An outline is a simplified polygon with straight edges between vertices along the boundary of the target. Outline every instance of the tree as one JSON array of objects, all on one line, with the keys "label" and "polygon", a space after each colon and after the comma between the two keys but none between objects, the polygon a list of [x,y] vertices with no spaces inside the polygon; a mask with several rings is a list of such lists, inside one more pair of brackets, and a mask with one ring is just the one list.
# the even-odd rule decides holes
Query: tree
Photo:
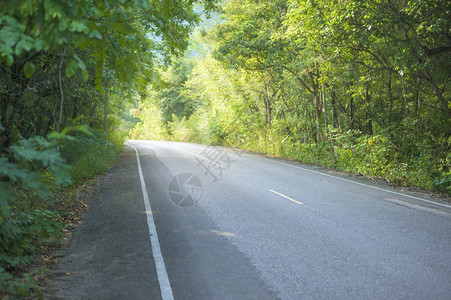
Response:
[{"label": "tree", "polygon": [[267,125],[271,128],[272,116],[272,107],[279,96],[280,98],[280,90],[274,80],[280,79],[280,61],[283,54],[283,50],[287,45],[279,39],[274,39],[273,35],[281,29],[283,15],[286,13],[286,1],[264,1],[260,2],[250,1],[228,1],[224,7],[226,21],[217,27],[216,38],[219,40],[218,47],[215,52],[215,58],[225,62],[231,67],[242,68],[253,73],[260,78],[261,84],[261,97],[265,106],[265,120]]},{"label": "tree", "polygon": [[[449,183],[451,119],[449,112],[451,107],[449,81],[450,75],[450,10],[444,1],[418,1],[396,0],[383,1],[331,0],[299,1],[291,0],[263,1],[247,0],[241,1],[231,0],[224,3],[222,20],[204,31],[205,48],[214,51],[196,57],[192,71],[178,93],[169,93],[160,98],[167,116],[177,111],[171,103],[180,93],[202,102],[189,117],[173,123],[179,128],[186,126],[194,131],[215,132],[217,137],[206,142],[234,143],[232,137],[239,135],[248,148],[273,154],[282,154],[351,171],[370,172],[402,182],[414,181],[442,187]],[[203,126],[196,127],[195,122],[200,122]]]},{"label": "tree", "polygon": [[[26,122],[19,112],[23,110],[25,102],[21,97],[35,88],[29,84],[52,65],[42,65],[43,59],[48,63],[55,63],[59,66],[57,74],[61,74],[63,66],[66,77],[73,77],[79,69],[85,81],[92,76],[95,89],[100,93],[104,93],[104,73],[112,74],[113,81],[108,83],[120,82],[131,91],[139,91],[152,81],[154,65],[160,59],[168,60],[171,55],[179,53],[187,46],[187,38],[194,25],[199,21],[199,12],[195,12],[193,5],[197,3],[203,4],[207,10],[214,8],[215,0],[195,1],[178,1],[164,0],[151,2],[143,0],[130,1],[112,0],[97,2],[83,0],[69,1],[65,0],[53,1],[43,0],[31,1],[7,1],[0,9],[0,33],[3,38],[0,43],[0,63],[4,85],[1,90],[1,104],[0,113],[5,129],[2,139],[2,148],[4,149],[19,139],[21,135],[26,134],[20,124]],[[55,129],[61,123],[65,109],[64,104],[71,101],[60,96],[58,100],[60,111],[50,126]],[[58,94],[70,97],[64,90],[63,81]],[[50,82],[35,82],[35,86],[45,86]],[[46,57],[57,58],[49,61]]]}]

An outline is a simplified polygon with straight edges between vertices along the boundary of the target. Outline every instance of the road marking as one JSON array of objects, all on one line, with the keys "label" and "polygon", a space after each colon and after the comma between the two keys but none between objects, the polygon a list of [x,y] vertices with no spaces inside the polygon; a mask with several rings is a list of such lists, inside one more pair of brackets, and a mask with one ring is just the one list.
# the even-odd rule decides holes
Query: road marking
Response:
[{"label": "road marking", "polygon": [[451,213],[437,208],[432,207],[419,204],[417,204],[401,200],[396,198],[386,197],[381,197],[381,199],[389,201],[396,204],[401,205],[405,207],[417,209],[430,212],[439,213],[446,215],[450,215]]},{"label": "road marking", "polygon": [[228,232],[221,231],[217,230],[209,230],[209,232],[210,232],[217,235],[227,237],[235,237],[236,235],[236,234]]},{"label": "road marking", "polygon": [[258,158],[265,160],[271,161],[271,162],[283,165],[302,170],[308,172],[328,177],[337,179],[343,181],[367,187],[373,189],[397,195],[406,197],[425,202],[444,207],[449,208],[451,208],[451,205],[448,205],[417,197],[406,194],[401,193],[373,186],[358,182],[342,178],[327,174],[316,171],[311,170],[304,168],[277,161],[267,158],[263,158],[255,155],[249,154],[244,154],[246,155]]},{"label": "road marking", "polygon": [[268,190],[268,191],[273,193],[286,199],[297,204],[301,205],[305,204],[301,202],[294,199],[279,192],[272,190]]},{"label": "road marking", "polygon": [[138,170],[142,191],[146,211],[147,221],[148,227],[150,235],[150,240],[152,252],[155,263],[158,278],[160,287],[161,295],[163,300],[172,300],[174,299],[170,283],[164,261],[161,251],[161,249],[151,208],[147,190],[145,183],[141,165],[137,148],[127,143],[127,145],[131,147],[135,150],[137,159]]},{"label": "road marking", "polygon": [[204,157],[189,151],[185,150],[182,149],[177,147],[177,149],[181,151],[192,155],[207,161],[220,167],[220,168],[227,169],[222,165],[217,163],[211,160],[207,159]]}]

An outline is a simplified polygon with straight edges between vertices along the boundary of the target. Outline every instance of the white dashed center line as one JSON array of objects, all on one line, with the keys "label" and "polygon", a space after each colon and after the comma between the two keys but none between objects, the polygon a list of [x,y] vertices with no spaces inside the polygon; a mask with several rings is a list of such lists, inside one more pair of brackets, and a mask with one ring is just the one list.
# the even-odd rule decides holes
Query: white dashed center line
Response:
[{"label": "white dashed center line", "polygon": [[268,191],[277,195],[286,199],[287,200],[288,200],[299,205],[303,205],[304,203],[301,202],[294,199],[279,192],[272,190],[268,190]]}]

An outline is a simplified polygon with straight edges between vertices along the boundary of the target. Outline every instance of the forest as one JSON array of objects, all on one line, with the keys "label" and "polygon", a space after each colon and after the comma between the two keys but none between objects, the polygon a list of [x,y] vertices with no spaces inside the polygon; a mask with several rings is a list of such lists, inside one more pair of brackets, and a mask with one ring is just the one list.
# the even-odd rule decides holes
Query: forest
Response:
[{"label": "forest", "polygon": [[391,183],[451,194],[451,20],[449,2],[437,0],[223,0],[176,1],[172,0],[105,0],[92,2],[87,0],[10,0],[0,5],[0,295],[12,298],[32,294],[41,297],[35,276],[30,275],[23,266],[28,265],[45,249],[48,241],[64,239],[64,229],[72,212],[61,208],[76,188],[107,169],[121,150],[126,138],[182,141],[234,147],[386,180]]},{"label": "forest", "polygon": [[164,84],[149,87],[133,114],[141,120],[130,133],[131,138],[167,139],[237,147],[266,154],[293,159],[358,174],[385,179],[395,184],[414,186],[447,193],[451,193],[451,91],[449,83],[451,72],[451,30],[450,6],[444,1],[352,1],[348,0],[306,1],[282,0],[272,1],[230,0],[225,2],[216,18],[198,26],[192,36],[188,51],[160,74]]}]

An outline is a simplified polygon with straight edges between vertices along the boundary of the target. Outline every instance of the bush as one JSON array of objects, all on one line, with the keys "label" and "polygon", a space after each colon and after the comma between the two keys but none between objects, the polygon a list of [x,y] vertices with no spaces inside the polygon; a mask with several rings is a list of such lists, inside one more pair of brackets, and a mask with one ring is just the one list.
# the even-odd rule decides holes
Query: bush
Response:
[{"label": "bush", "polygon": [[70,184],[70,178],[67,165],[57,149],[59,141],[63,138],[64,134],[50,136],[46,139],[42,137],[35,137],[23,140],[17,145],[10,146],[6,153],[0,154],[0,269],[0,293],[24,296],[31,290],[36,290],[37,286],[31,277],[24,274],[22,279],[13,278],[9,272],[22,265],[30,263],[37,252],[43,249],[47,240],[51,237],[57,240],[62,237],[62,226],[59,221],[60,217],[57,212],[46,209],[51,203],[52,190],[57,186]]},{"label": "bush", "polygon": [[77,136],[75,140],[68,140],[61,144],[61,154],[66,160],[71,167],[69,172],[75,185],[76,184],[80,184],[86,180],[102,173],[106,171],[111,161],[115,158],[122,148],[121,140],[117,140],[115,144],[111,143],[106,143],[104,136],[96,135],[88,135],[85,134]]},{"label": "bush", "polygon": [[[184,117],[180,119],[174,116],[169,124],[169,132],[166,138],[179,141],[202,143],[212,145],[219,145],[232,146],[260,153],[298,160],[302,162],[369,176],[381,177],[402,185],[412,185],[417,187],[451,193],[451,156],[450,152],[451,138],[444,136],[432,136],[428,138],[418,132],[412,132],[412,125],[408,119],[397,127],[381,131],[373,135],[366,135],[356,130],[343,131],[332,127],[328,127],[326,143],[310,143],[300,130],[301,126],[293,126],[294,122],[287,122],[274,119],[271,128],[254,118],[254,114],[244,115],[235,114],[229,111],[221,116],[214,110],[200,109],[188,118]],[[143,123],[153,125],[147,128],[158,128],[165,126],[155,118]],[[133,133],[140,132],[144,125],[132,129]],[[153,113],[156,117],[158,111],[155,109]]]},{"label": "bush", "polygon": [[52,237],[58,240],[62,235],[62,224],[58,222],[60,216],[58,212],[41,209],[35,209],[29,212],[24,212],[13,209],[9,215],[0,219],[0,267],[9,270],[23,264],[31,263],[34,254],[42,248],[48,238]]},{"label": "bush", "polygon": [[26,274],[19,275],[17,271],[13,277],[12,272],[31,262],[35,255],[45,250],[47,241],[51,239],[58,242],[63,236],[63,225],[61,216],[54,208],[55,193],[60,191],[73,183],[82,183],[87,179],[103,172],[108,168],[109,164],[119,152],[122,146],[122,140],[120,136],[113,137],[114,144],[105,142],[103,136],[93,134],[83,127],[78,128],[66,128],[60,133],[52,133],[46,138],[37,136],[29,139],[25,139],[7,149],[4,153],[0,153],[0,295],[9,295],[13,298],[26,296],[32,292],[40,298],[40,293],[37,285],[33,278]]}]

